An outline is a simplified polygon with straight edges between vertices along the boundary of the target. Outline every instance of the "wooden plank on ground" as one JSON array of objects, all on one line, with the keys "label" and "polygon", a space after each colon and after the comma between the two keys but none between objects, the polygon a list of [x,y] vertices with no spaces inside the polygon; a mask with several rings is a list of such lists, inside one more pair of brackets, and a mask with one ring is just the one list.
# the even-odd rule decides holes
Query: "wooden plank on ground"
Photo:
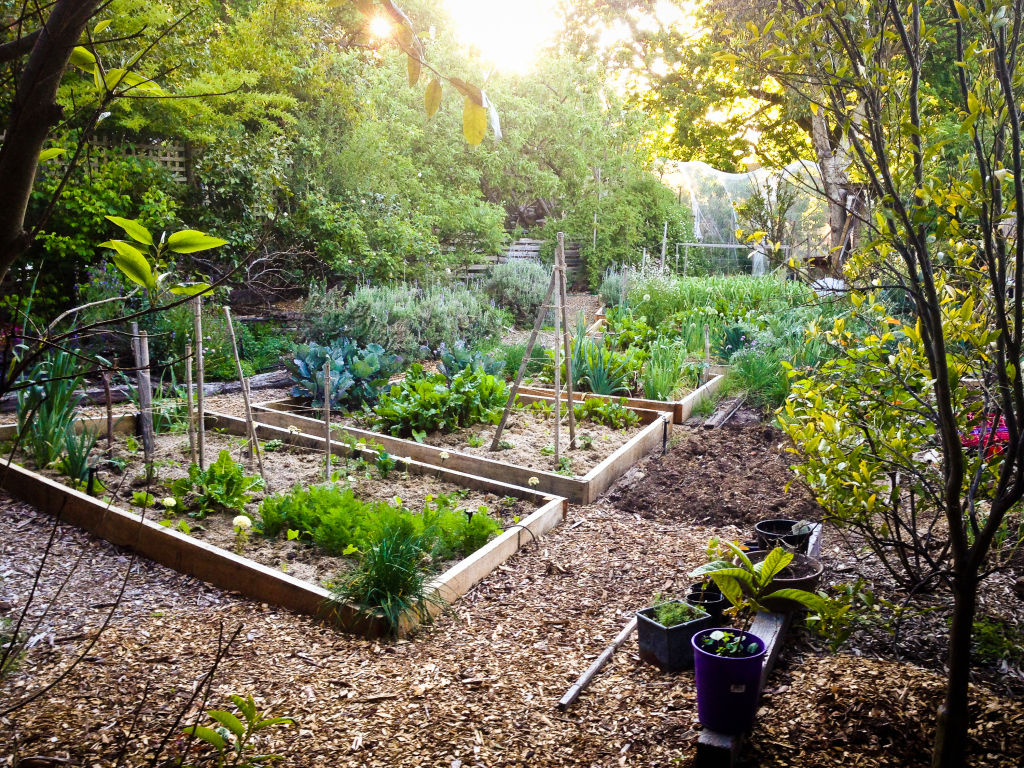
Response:
[{"label": "wooden plank on ground", "polygon": [[[76,434],[80,434],[84,428],[101,435],[105,435],[107,423],[106,416],[100,417],[78,419],[72,424]],[[113,417],[113,431],[117,434],[137,434],[136,414],[120,414]],[[0,428],[0,440],[13,440],[17,435],[17,424],[2,424]]]},{"label": "wooden plank on ground", "polygon": [[588,483],[586,503],[592,503],[632,466],[649,453],[666,448],[672,427],[671,413],[665,412],[659,420],[651,423],[632,440],[621,447],[589,472],[584,478]]}]

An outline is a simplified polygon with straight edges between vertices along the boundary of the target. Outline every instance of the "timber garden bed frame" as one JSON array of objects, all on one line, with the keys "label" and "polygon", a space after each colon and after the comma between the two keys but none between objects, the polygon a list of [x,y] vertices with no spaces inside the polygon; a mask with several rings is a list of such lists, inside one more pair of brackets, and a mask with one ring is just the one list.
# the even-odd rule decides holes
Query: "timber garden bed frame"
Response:
[{"label": "timber garden bed frame", "polygon": [[[725,383],[724,366],[713,366],[712,378],[700,387],[676,401],[662,401],[631,397],[625,397],[625,406],[635,410],[646,410],[672,413],[673,424],[682,425],[689,419],[693,411],[701,402],[713,398]],[[531,396],[553,398],[554,394],[550,388],[521,386],[518,391],[521,396]],[[607,401],[619,402],[624,398],[613,395],[600,395],[592,393],[574,391],[573,395],[574,401],[581,401],[585,399],[598,398]]]},{"label": "timber garden bed frame", "polygon": [[[100,500],[4,459],[0,459],[0,487],[18,498],[70,525],[75,525],[115,545],[126,547],[149,559],[220,588],[241,593],[253,599],[324,619],[340,629],[373,638],[388,634],[388,627],[383,619],[363,613],[354,605],[333,602],[328,590],[161,525],[151,519]],[[448,603],[453,603],[530,541],[534,541],[564,520],[568,502],[564,498],[486,478],[469,475],[451,468],[422,463],[409,457],[408,472],[426,475],[463,487],[517,498],[538,504],[538,508],[520,523],[510,528],[429,582],[427,586]],[[291,446],[325,452],[325,438],[256,422],[257,437],[263,440],[278,439]],[[208,411],[205,421],[206,428],[241,436],[247,435],[245,420]],[[118,417],[114,430],[120,433],[135,433],[135,415],[123,415]],[[81,427],[105,433],[106,418],[80,419]],[[347,444],[332,441],[331,454],[345,457],[351,453]],[[9,439],[16,433],[14,424],[0,426],[0,439]],[[409,619],[400,629],[400,634],[408,634],[417,623]],[[360,446],[360,452],[373,456],[377,452]],[[430,610],[434,616],[443,608],[431,605]]]},{"label": "timber garden bed frame", "polygon": [[[629,407],[640,416],[643,427],[640,432],[581,477],[569,477],[552,472],[504,462],[500,460],[460,452],[454,449],[434,446],[369,430],[339,425],[332,427],[335,434],[342,432],[355,439],[382,446],[388,453],[438,467],[450,468],[466,474],[527,488],[530,478],[537,478],[536,490],[565,498],[574,503],[588,504],[594,501],[640,459],[657,449],[666,450],[673,422],[671,410],[651,410]],[[294,427],[310,435],[324,435],[324,422],[296,412],[310,409],[308,398],[285,398],[251,406],[256,421],[284,428]],[[520,389],[520,402],[524,404],[535,402],[554,403],[554,398],[525,393]],[[443,460],[440,454],[448,454]]]}]

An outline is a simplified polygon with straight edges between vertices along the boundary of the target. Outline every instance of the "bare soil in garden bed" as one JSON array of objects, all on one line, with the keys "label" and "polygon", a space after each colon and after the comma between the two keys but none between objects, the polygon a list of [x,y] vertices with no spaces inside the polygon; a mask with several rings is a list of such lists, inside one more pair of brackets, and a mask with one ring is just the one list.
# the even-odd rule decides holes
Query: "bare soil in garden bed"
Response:
[{"label": "bare soil in garden bed", "polygon": [[[528,408],[513,409],[500,438],[511,446],[492,452],[490,446],[497,427],[493,425],[479,424],[450,433],[435,432],[426,436],[424,442],[429,445],[536,470],[552,472],[557,470],[554,459],[554,420]],[[590,448],[577,447],[568,451],[568,424],[564,417],[561,426],[561,454],[571,459],[571,476],[582,477],[642,431],[646,425],[618,429],[587,420],[576,423],[577,446],[582,446],[581,437],[586,436],[591,439]],[[334,420],[345,425],[367,429],[367,424],[352,416],[344,416]],[[483,442],[475,448],[468,443],[471,437]]]},{"label": "bare soil in garden bed", "polygon": [[[108,612],[131,559],[124,552],[71,527],[57,526],[54,549],[34,604],[42,607],[67,578],[61,600],[33,632],[40,637],[0,692],[2,703],[53,679],[80,652],[87,657],[48,695],[0,722],[0,766],[14,754],[62,757],[74,765],[113,765],[123,748],[133,766],[162,738],[212,660],[219,633],[243,627],[215,677],[206,708],[223,707],[228,693],[252,693],[263,710],[297,717],[295,728],[267,731],[259,747],[287,755],[281,765],[297,768],[423,766],[549,768],[692,765],[698,731],[692,673],[664,674],[639,660],[635,639],[629,639],[572,709],[560,714],[554,704],[632,616],[659,592],[678,597],[692,579],[686,574],[702,562],[708,537],[746,538],[747,523],[699,521],[687,516],[643,516],[620,503],[628,491],[660,481],[653,459],[594,505],[571,507],[567,521],[513,557],[411,641],[384,643],[339,634],[310,619],[239,598],[145,561],[133,564],[125,598],[95,646],[86,647]],[[885,641],[870,646],[860,634],[838,657],[822,651],[820,642],[801,629],[792,632],[768,685],[745,759],[750,766],[927,766],[942,678],[941,670],[899,660]],[[969,765],[1002,768],[1024,762],[1024,710],[1021,691],[997,685],[998,671],[975,670]],[[13,615],[26,603],[53,520],[0,493],[0,529],[15,535],[0,538],[0,615]],[[784,498],[791,475],[764,468],[793,462],[774,442],[740,437],[740,444],[757,455],[737,454],[762,471],[756,497],[752,479],[740,500]],[[825,533],[826,581],[840,579],[860,561],[831,531]],[[687,486],[665,486],[674,494],[720,492],[721,478],[690,473]],[[736,435],[726,429],[689,436],[723,443]],[[1005,609],[1020,620],[1019,602],[1011,596]]]},{"label": "bare soil in garden bed", "polygon": [[[534,512],[537,506],[529,502],[466,489],[432,476],[407,473],[394,469],[383,479],[375,467],[334,456],[331,470],[341,472],[340,482],[352,488],[359,500],[393,502],[396,496],[409,511],[422,512],[428,496],[454,495],[459,508],[476,511],[482,505],[505,526]],[[148,490],[155,498],[155,505],[146,513],[150,518],[168,520],[171,527],[220,548],[235,552],[236,533],[232,524],[236,511],[214,512],[199,521],[183,512],[175,515],[165,514],[159,500],[170,495],[169,486],[175,479],[188,476],[189,446],[187,434],[157,434],[154,456],[157,471],[154,483]],[[351,560],[327,554],[310,542],[299,539],[289,541],[283,536],[269,539],[253,531],[239,553],[254,561],[283,571],[304,581],[322,585],[351,567]],[[259,505],[266,496],[324,482],[324,454],[284,445],[273,451],[265,451],[263,460],[268,487],[255,493],[243,512],[255,522],[259,521]],[[133,494],[146,488],[142,451],[129,451],[124,435],[115,440],[114,456],[128,462],[123,471],[106,470],[97,474],[116,504],[139,513],[141,508],[132,506]],[[244,438],[208,431],[204,440],[208,465],[215,461],[222,449],[244,465],[248,474],[257,475],[259,470],[246,464]],[[65,483],[67,478],[52,470],[43,470],[43,474]],[[449,563],[434,563],[434,570],[443,570]]]},{"label": "bare soil in garden bed", "polygon": [[685,521],[715,526],[733,524],[751,528],[759,520],[776,517],[800,520],[821,521],[822,511],[808,488],[789,469],[797,458],[785,450],[790,443],[785,435],[774,426],[756,422],[739,425],[728,424],[717,430],[679,428],[673,432],[670,450],[664,455],[653,455],[632,470],[631,482],[619,484],[609,498],[619,509],[653,519]]}]

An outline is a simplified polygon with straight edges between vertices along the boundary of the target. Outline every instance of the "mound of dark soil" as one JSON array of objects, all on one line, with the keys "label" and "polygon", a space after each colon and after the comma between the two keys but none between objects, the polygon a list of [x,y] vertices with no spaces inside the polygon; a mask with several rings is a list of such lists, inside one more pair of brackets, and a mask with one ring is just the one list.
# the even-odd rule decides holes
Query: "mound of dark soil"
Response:
[{"label": "mound of dark soil", "polygon": [[788,467],[797,458],[786,450],[788,439],[775,427],[758,424],[728,426],[715,430],[676,428],[682,439],[664,455],[650,458],[631,482],[620,485],[608,498],[618,509],[648,518],[691,521],[716,526],[732,524],[749,527],[761,519],[776,517],[819,521],[823,513],[809,490]]}]

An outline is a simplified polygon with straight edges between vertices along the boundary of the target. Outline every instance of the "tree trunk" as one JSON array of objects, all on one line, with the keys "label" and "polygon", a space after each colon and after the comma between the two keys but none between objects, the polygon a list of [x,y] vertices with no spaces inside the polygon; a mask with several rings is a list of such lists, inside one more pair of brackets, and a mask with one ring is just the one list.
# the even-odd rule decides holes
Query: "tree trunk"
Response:
[{"label": "tree trunk", "polygon": [[948,665],[949,669],[944,700],[938,711],[936,735],[932,756],[932,768],[961,768],[965,765],[968,728],[968,693],[973,625],[976,609],[976,597],[979,579],[973,570],[968,573],[958,573],[953,580],[954,609],[949,640]]},{"label": "tree trunk", "polygon": [[99,0],[56,0],[35,42],[18,83],[4,142],[0,148],[0,282],[4,279],[13,262],[28,249],[29,243],[24,228],[25,217],[37,169],[38,159],[51,128],[62,118],[62,111],[56,101],[57,91],[73,50],[100,4]]},{"label": "tree trunk", "polygon": [[831,253],[829,259],[833,272],[839,272],[846,251],[845,245],[849,238],[848,223],[849,212],[847,206],[850,184],[848,173],[849,159],[844,149],[840,147],[834,147],[828,126],[823,111],[819,109],[817,114],[812,114],[811,127],[811,138],[821,176],[822,187],[828,203]]}]

